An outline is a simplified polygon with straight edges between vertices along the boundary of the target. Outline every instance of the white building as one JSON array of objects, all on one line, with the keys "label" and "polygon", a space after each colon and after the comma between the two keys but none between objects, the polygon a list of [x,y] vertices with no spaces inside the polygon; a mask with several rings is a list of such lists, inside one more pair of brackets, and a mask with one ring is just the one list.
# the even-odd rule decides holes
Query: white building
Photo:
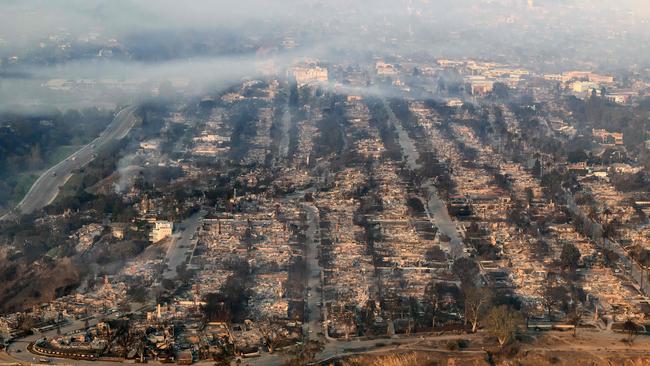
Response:
[{"label": "white building", "polygon": [[170,236],[171,236],[173,228],[173,223],[168,221],[158,220],[153,223],[154,225],[150,234],[149,237],[150,242],[156,243]]},{"label": "white building", "polygon": [[317,65],[312,63],[293,67],[290,71],[290,75],[296,79],[297,84],[301,87],[305,85],[313,84],[326,83],[328,82],[328,72],[327,68],[317,66]]}]

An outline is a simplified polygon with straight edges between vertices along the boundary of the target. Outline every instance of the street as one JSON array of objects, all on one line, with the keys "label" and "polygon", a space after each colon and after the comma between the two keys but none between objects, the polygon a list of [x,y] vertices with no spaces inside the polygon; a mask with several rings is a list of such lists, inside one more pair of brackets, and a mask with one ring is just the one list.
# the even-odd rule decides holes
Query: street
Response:
[{"label": "street", "polygon": [[[1,359],[5,359],[10,362],[20,362],[26,364],[38,364],[40,357],[30,352],[27,348],[29,344],[37,340],[45,337],[49,339],[57,336],[57,330],[54,329],[46,332],[34,334],[17,340],[11,343]],[[85,328],[85,320],[76,320],[60,328],[62,334],[72,333]],[[96,361],[82,361],[78,360],[62,359],[61,363],[90,366],[90,365],[97,366],[115,364],[110,362]],[[102,318],[94,317],[88,320],[88,325],[93,326],[102,320]],[[116,312],[105,317],[108,319],[115,319],[118,313]],[[51,356],[46,358],[55,360]]]},{"label": "street", "polygon": [[201,220],[205,214],[204,212],[199,212],[184,220],[180,225],[181,230],[173,235],[165,256],[165,263],[168,265],[163,274],[163,279],[167,279],[174,280],[177,276],[177,272],[176,267],[184,263],[187,257],[193,249],[196,238],[193,239],[194,234],[196,233]]},{"label": "street", "polygon": [[306,260],[307,268],[306,272],[308,276],[307,281],[308,294],[307,298],[308,320],[306,324],[307,336],[311,339],[317,338],[319,334],[322,334],[324,330],[321,321],[321,309],[320,305],[321,297],[321,292],[319,292],[321,271],[320,265],[318,259],[318,246],[320,242],[319,227],[319,216],[318,209],[312,205],[304,204],[303,207],[307,214],[307,222],[308,226],[306,234]]},{"label": "street", "polygon": [[[74,171],[90,163],[95,157],[97,152],[115,140],[119,140],[125,137],[138,120],[134,115],[137,106],[129,106],[117,113],[114,119],[104,131],[94,141],[80,149],[42,174],[36,181],[22,200],[16,207],[16,211],[22,214],[28,214],[43,208],[55,200],[59,192],[59,187],[65,184],[72,175]],[[1,218],[3,219],[9,217],[9,213]]]},{"label": "street", "polygon": [[[438,192],[433,182],[429,179],[423,183],[423,186],[428,193],[428,197],[425,197],[425,209],[429,217],[440,232],[451,239],[447,248],[453,259],[464,255],[464,247],[462,239],[459,234],[457,225],[449,215],[445,202],[439,197]],[[388,113],[389,118],[391,122],[395,127],[398,133],[399,143],[406,158],[406,161],[410,169],[417,170],[421,167],[418,162],[419,154],[412,140],[404,129],[387,102],[384,101],[384,105]],[[441,243],[442,248],[446,243]]]}]

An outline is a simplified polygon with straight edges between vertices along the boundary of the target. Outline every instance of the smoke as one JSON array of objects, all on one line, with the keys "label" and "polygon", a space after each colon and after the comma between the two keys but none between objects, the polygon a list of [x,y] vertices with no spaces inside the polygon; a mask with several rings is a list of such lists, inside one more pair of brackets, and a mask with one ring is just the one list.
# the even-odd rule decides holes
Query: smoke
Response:
[{"label": "smoke", "polygon": [[136,162],[137,155],[133,154],[129,154],[120,159],[117,165],[116,173],[118,174],[119,178],[114,184],[114,188],[116,193],[124,193],[130,189],[134,185],[135,179],[139,174],[142,170],[141,165]]},{"label": "smoke", "polygon": [[[298,59],[306,57],[332,63],[395,56],[397,61],[431,62],[435,58],[479,58],[536,67],[542,71],[600,67],[613,70],[633,64],[650,65],[649,4],[640,0],[534,0],[531,8],[526,0],[275,0],[244,0],[236,2],[217,0],[193,0],[181,2],[168,0],[4,0],[0,6],[0,109],[43,104],[68,107],[104,104],[108,107],[129,102],[150,91],[163,80],[179,79],[192,86],[188,92],[196,93],[207,87],[222,88],[248,77],[264,76],[270,66],[279,74]],[[47,82],[53,79],[94,80],[82,88],[54,88]]]}]

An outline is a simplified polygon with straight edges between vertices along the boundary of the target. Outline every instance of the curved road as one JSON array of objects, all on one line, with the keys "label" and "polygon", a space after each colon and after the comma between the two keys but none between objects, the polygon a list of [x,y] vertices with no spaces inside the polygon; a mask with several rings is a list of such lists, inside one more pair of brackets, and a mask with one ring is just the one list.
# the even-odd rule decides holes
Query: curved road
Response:
[{"label": "curved road", "polygon": [[[27,347],[30,343],[43,338],[51,339],[57,337],[57,331],[54,329],[46,332],[34,334],[17,340],[11,343],[5,351],[0,354],[0,362],[13,363],[17,363],[27,365],[40,364],[39,360],[41,357],[30,352]],[[59,359],[52,357],[43,357],[57,364],[92,366],[106,366],[115,365],[111,362],[101,361],[89,361],[65,359]],[[61,327],[61,334],[71,334],[85,329],[85,322],[81,320],[76,320]],[[117,312],[104,317],[94,317],[89,319],[88,325],[93,326],[104,319],[112,320],[117,318]]]},{"label": "curved road", "polygon": [[[86,165],[94,159],[97,151],[114,141],[124,138],[130,130],[136,124],[137,119],[134,115],[136,108],[135,106],[130,106],[123,109],[116,114],[114,119],[100,135],[100,136],[48,170],[40,176],[32,186],[21,202],[17,205],[15,211],[21,214],[29,214],[43,208],[49,204],[55,199],[59,192],[59,187],[63,185],[72,175],[73,171]],[[8,217],[8,214],[1,219]]]}]

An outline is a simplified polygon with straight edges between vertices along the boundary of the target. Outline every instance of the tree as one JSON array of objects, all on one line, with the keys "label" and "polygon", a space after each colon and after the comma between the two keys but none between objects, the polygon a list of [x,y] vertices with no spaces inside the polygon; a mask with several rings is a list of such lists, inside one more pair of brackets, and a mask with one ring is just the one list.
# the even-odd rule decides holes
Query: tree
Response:
[{"label": "tree", "polygon": [[143,303],[145,302],[147,298],[148,292],[146,288],[142,286],[135,286],[131,288],[127,291],[127,295],[134,301],[139,303]]},{"label": "tree", "polygon": [[499,82],[495,82],[497,83],[494,83],[492,92],[497,98],[502,99],[507,99],[509,96],[509,89],[507,85],[503,83]]},{"label": "tree", "polygon": [[541,177],[543,172],[542,167],[542,166],[539,159],[536,159],[535,163],[532,170],[532,174],[537,177]]},{"label": "tree", "polygon": [[465,322],[469,321],[472,326],[472,334],[478,330],[479,320],[485,309],[491,301],[491,293],[487,288],[470,286],[463,288],[464,296]]},{"label": "tree", "polygon": [[487,316],[486,323],[488,329],[490,333],[497,337],[500,347],[502,347],[511,342],[522,324],[521,314],[505,305],[501,305],[491,309]]},{"label": "tree", "polygon": [[452,271],[460,280],[463,286],[470,285],[474,285],[478,277],[479,271],[480,273],[478,266],[474,260],[465,257],[461,257],[454,262],[452,266]]},{"label": "tree", "polygon": [[623,330],[627,333],[627,337],[626,340],[628,343],[632,343],[638,334],[639,332],[639,325],[631,319],[627,319],[623,325]]},{"label": "tree", "polygon": [[349,341],[350,333],[355,327],[355,314],[350,311],[346,311],[342,314],[341,319],[342,321],[345,334],[345,339]]},{"label": "tree", "polygon": [[425,252],[425,259],[428,261],[445,261],[447,256],[445,252],[440,248],[441,247],[437,245],[432,247]]},{"label": "tree", "polygon": [[570,243],[565,243],[562,249],[560,260],[561,265],[563,269],[568,269],[573,272],[577,269],[581,256],[580,252],[574,244]]},{"label": "tree", "polygon": [[547,310],[548,316],[550,320],[551,318],[552,310],[556,305],[564,303],[568,300],[568,291],[565,287],[561,286],[551,286],[549,285],[545,287],[543,298],[543,302],[544,306]]},{"label": "tree", "polygon": [[245,244],[246,248],[250,251],[254,246],[256,242],[256,236],[254,230],[251,223],[249,222],[248,226],[247,226],[243,235],[242,234],[241,242]]},{"label": "tree", "polygon": [[277,319],[264,319],[262,322],[258,323],[258,328],[267,347],[270,353],[272,354],[277,346],[285,337],[284,333],[284,329]]},{"label": "tree", "polygon": [[436,327],[436,318],[438,311],[443,304],[443,300],[445,297],[449,297],[457,299],[459,296],[459,291],[455,284],[450,285],[443,282],[437,282],[434,280],[429,283],[425,288],[424,298],[430,303],[431,307],[430,307],[432,314],[432,327]]},{"label": "tree", "polygon": [[527,199],[526,197],[527,204],[528,203],[530,206],[535,198],[535,197],[533,189],[531,187],[527,187],[525,191]]},{"label": "tree", "polygon": [[414,297],[410,296],[408,300],[409,314],[409,326],[407,332],[409,335],[414,327],[413,331],[417,331],[417,325],[420,312],[419,304],[418,300]]},{"label": "tree", "polygon": [[23,315],[25,316],[21,316],[18,328],[24,332],[31,332],[33,328],[37,326],[38,322],[35,318],[30,315]]},{"label": "tree", "polygon": [[538,260],[542,260],[546,258],[550,253],[550,248],[549,244],[545,241],[540,239],[541,240],[538,240],[532,244],[532,253],[534,258]]},{"label": "tree", "polygon": [[301,366],[313,362],[317,355],[323,350],[324,346],[322,342],[314,340],[309,340],[308,342],[298,345],[290,350],[288,354],[291,358],[283,363],[282,366]]},{"label": "tree", "polygon": [[376,309],[376,303],[373,299],[369,299],[361,310],[361,321],[364,327],[364,331],[365,335],[371,334],[372,329],[376,319],[375,311]]},{"label": "tree", "polygon": [[589,157],[586,152],[582,149],[577,149],[579,150],[570,151],[567,155],[567,160],[571,163],[575,163],[587,161]]},{"label": "tree", "polygon": [[28,161],[28,166],[29,164],[30,169],[35,169],[39,167],[43,163],[41,149],[40,150],[40,145],[36,144],[31,147],[30,154]]},{"label": "tree", "polygon": [[173,280],[167,279],[163,279],[161,283],[162,287],[166,290],[170,291],[175,289],[176,287],[175,283]]},{"label": "tree", "polygon": [[575,338],[577,335],[577,330],[580,323],[584,315],[584,311],[582,307],[583,306],[575,305],[572,310],[568,317],[569,322],[574,326],[574,330],[573,335]]}]

